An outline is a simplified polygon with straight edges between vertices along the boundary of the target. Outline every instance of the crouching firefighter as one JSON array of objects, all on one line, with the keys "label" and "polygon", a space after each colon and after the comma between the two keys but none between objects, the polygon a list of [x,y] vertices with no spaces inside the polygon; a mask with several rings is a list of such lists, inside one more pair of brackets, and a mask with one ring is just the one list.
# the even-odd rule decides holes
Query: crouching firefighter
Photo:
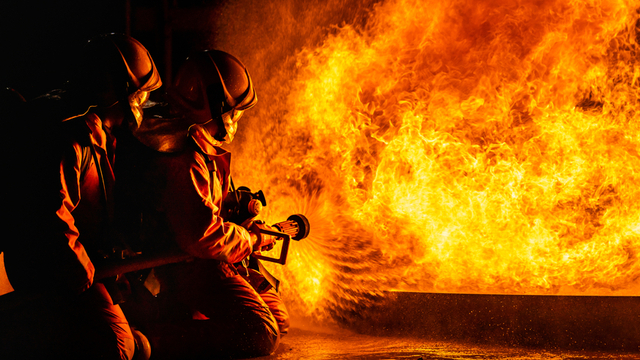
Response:
[{"label": "crouching firefighter", "polygon": [[256,104],[257,98],[248,70],[237,58],[223,51],[209,50],[190,56],[180,68],[171,87],[167,91],[167,102],[146,110],[143,125],[126,141],[119,139],[119,150],[126,152],[119,163],[117,194],[119,200],[116,213],[120,226],[131,234],[133,243],[139,238],[142,253],[178,251],[192,256],[192,261],[158,267],[137,275],[146,287],[138,296],[138,302],[129,300],[122,307],[127,315],[150,339],[154,359],[188,359],[212,356],[230,358],[263,356],[273,353],[289,326],[289,314],[274,288],[253,289],[246,277],[246,269],[240,272],[234,264],[241,262],[255,251],[273,246],[276,237],[261,235],[260,229],[271,228],[256,221],[241,226],[221,217],[222,203],[230,187],[230,154],[220,146],[230,142],[236,133],[238,121],[244,112]]},{"label": "crouching firefighter", "polygon": [[22,163],[15,162],[7,175],[18,200],[5,225],[15,230],[13,240],[4,244],[6,273],[15,291],[2,297],[22,299],[15,307],[2,309],[0,329],[0,359],[132,359],[136,348],[134,335],[118,303],[108,291],[109,280],[94,279],[95,269],[104,258],[113,256],[115,246],[124,249],[116,243],[110,233],[113,208],[114,165],[117,133],[129,126],[136,127],[141,119],[141,108],[151,91],[161,87],[161,81],[151,56],[143,45],[132,37],[116,34],[95,37],[87,43],[79,60],[79,66],[65,88],[26,102],[25,112],[16,119],[14,136],[29,144],[13,150]]}]

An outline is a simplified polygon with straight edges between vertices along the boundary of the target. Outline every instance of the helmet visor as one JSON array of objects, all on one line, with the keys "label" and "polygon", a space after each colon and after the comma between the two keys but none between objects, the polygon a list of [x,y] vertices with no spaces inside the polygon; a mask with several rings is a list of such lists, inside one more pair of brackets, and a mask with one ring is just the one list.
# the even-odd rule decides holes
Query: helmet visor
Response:
[{"label": "helmet visor", "polygon": [[225,130],[226,130],[226,134],[224,138],[224,142],[231,143],[237,131],[237,124],[239,119],[240,119],[244,112],[243,110],[237,110],[233,109],[233,110],[227,112],[221,115],[224,126]]},{"label": "helmet visor", "polygon": [[143,108],[144,104],[148,101],[150,93],[149,91],[145,91],[139,90],[130,95],[128,99],[132,114],[134,115],[137,125],[140,126],[143,118]]}]

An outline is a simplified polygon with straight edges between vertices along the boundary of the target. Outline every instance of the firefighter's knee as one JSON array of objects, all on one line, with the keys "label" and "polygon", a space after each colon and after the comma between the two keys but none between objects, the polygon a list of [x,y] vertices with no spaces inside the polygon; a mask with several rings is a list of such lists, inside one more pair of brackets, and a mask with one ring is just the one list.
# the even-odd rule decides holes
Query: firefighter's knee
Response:
[{"label": "firefighter's knee", "polygon": [[151,355],[151,346],[149,341],[146,336],[136,329],[132,329],[132,333],[134,337],[135,343],[135,352],[133,356],[133,360],[149,360]]},{"label": "firefighter's knee", "polygon": [[246,343],[243,349],[239,349],[239,351],[243,357],[252,357],[267,356],[274,353],[278,348],[280,340],[280,334],[277,327],[272,324],[265,324],[256,328],[253,335],[252,340]]},{"label": "firefighter's knee", "polygon": [[134,340],[130,338],[126,338],[122,340],[122,345],[120,349],[121,359],[124,360],[137,360],[137,358],[134,358],[136,347]]},{"label": "firefighter's knee", "polygon": [[268,291],[260,294],[260,295],[263,300],[267,305],[271,313],[275,319],[277,323],[280,333],[281,337],[287,334],[290,326],[290,317],[287,309],[280,297],[275,291],[276,290],[272,289]]}]

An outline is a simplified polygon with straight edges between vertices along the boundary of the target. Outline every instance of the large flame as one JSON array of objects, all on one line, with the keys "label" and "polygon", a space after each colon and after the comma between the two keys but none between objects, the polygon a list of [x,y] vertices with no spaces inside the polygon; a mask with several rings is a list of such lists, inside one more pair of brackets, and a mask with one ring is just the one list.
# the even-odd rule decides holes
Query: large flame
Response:
[{"label": "large flame", "polygon": [[[476,0],[392,0],[362,5],[335,0],[326,7],[304,11],[288,3],[256,9],[272,15],[270,33],[252,29],[260,38],[242,49],[229,43],[229,52],[239,53],[254,76],[260,102],[241,126],[242,135],[233,145],[235,182],[264,190],[268,199],[266,218],[274,223],[297,211],[310,217],[311,237],[292,245],[287,266],[271,267],[284,281],[283,294],[291,307],[322,317],[339,310],[347,310],[381,290],[528,294],[637,295],[640,272],[640,174],[639,83],[638,0]],[[343,24],[328,26],[340,7]]]}]

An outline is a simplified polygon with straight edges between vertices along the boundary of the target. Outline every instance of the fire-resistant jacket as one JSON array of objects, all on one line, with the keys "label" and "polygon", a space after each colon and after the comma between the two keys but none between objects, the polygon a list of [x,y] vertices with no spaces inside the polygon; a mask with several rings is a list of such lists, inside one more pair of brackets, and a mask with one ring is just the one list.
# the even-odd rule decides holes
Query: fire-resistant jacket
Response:
[{"label": "fire-resistant jacket", "polygon": [[[40,161],[34,164],[36,170],[34,185],[28,185],[33,191],[37,199],[30,198],[32,202],[38,201],[41,206],[33,212],[33,216],[30,220],[34,228],[24,230],[19,242],[11,245],[5,255],[5,264],[10,282],[16,290],[34,287],[49,287],[64,288],[73,292],[80,292],[92,285],[95,270],[89,254],[96,257],[104,246],[103,240],[110,206],[105,204],[104,191],[110,204],[114,180],[112,168],[114,157],[115,139],[104,130],[101,119],[97,115],[90,113],[58,124],[56,130],[48,135],[56,138],[46,143],[56,145],[41,149]],[[95,159],[100,162],[105,188],[103,189]],[[57,164],[57,171],[46,163]]]},{"label": "fire-resistant jacket", "polygon": [[152,118],[144,120],[143,127],[135,131],[136,139],[132,140],[120,159],[128,164],[119,168],[123,173],[118,172],[119,186],[119,199],[128,199],[119,203],[118,208],[125,212],[134,213],[128,218],[142,219],[140,235],[146,242],[143,248],[155,250],[177,245],[181,250],[195,257],[216,260],[227,263],[237,263],[252,253],[253,242],[247,230],[239,225],[225,221],[220,216],[222,202],[228,191],[230,175],[230,153],[217,146],[207,131],[196,125],[187,130],[186,119],[172,119]]}]

